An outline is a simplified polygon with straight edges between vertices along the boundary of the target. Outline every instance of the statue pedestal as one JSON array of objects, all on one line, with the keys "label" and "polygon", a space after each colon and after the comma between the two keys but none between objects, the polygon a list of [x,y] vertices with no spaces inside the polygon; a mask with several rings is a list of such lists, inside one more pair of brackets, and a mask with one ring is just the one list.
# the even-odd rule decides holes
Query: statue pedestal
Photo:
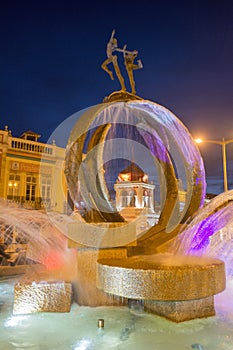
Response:
[{"label": "statue pedestal", "polygon": [[69,234],[68,247],[77,249],[77,264],[76,268],[77,274],[72,282],[74,289],[74,300],[80,305],[92,306],[117,305],[125,304],[125,299],[112,296],[96,288],[97,260],[102,259],[127,259],[127,244],[134,245],[136,236],[136,226],[132,223],[120,223],[116,222],[112,223],[90,224],[83,222],[70,223],[68,230]]},{"label": "statue pedestal", "polygon": [[103,249],[87,248],[83,247],[83,248],[78,247],[77,250],[77,275],[74,281],[72,282],[74,290],[74,298],[76,302],[80,305],[95,307],[98,306],[117,305],[121,304],[118,297],[117,298],[100,290],[96,286],[96,268],[98,259],[106,258],[110,260],[116,258],[122,259],[121,258],[125,259],[127,253],[126,248]]}]

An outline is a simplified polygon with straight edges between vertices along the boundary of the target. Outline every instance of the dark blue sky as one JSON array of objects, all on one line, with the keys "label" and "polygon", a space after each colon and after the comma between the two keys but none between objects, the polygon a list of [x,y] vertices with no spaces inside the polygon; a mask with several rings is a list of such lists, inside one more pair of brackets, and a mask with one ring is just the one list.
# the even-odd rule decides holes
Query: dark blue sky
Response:
[{"label": "dark blue sky", "polygon": [[66,118],[81,109],[102,102],[103,98],[114,90],[119,90],[118,80],[112,82],[107,74],[101,68],[101,64],[106,58],[106,45],[114,27],[119,46],[126,44],[129,49],[137,49],[144,66],[142,70],[135,71],[137,95],[158,102],[174,112],[183,122],[194,136],[200,136],[211,139],[233,138],[233,1],[227,1],[146,1],[68,1],[14,1],[8,0],[1,4],[0,15],[0,43],[1,47],[0,62],[0,129],[7,123],[14,136],[18,136],[24,131],[30,129],[36,131],[42,135],[41,141],[45,141],[56,127]]}]

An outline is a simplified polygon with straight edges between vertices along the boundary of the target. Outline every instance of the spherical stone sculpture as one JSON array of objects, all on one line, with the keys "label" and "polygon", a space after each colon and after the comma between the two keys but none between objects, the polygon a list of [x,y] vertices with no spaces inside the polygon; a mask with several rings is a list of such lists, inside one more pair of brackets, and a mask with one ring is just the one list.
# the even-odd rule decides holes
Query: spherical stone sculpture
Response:
[{"label": "spherical stone sculpture", "polygon": [[[203,163],[199,151],[186,127],[172,112],[156,103],[137,97],[125,92],[116,92],[109,96],[104,103],[88,108],[79,117],[70,135],[67,147],[65,172],[70,195],[77,209],[86,223],[125,222],[114,206],[114,200],[111,196],[111,191],[108,172],[114,171],[113,167],[108,167],[109,162],[122,158],[134,163],[146,171],[153,166],[157,171],[160,190],[161,204],[161,213],[156,228],[152,227],[137,239],[140,244],[145,245],[156,236],[158,238],[158,231],[166,231],[167,235],[163,240],[170,240],[169,234],[180,224],[184,222],[204,203],[205,189],[205,175]],[[186,193],[184,206],[181,211],[177,178],[183,178]],[[145,159],[148,155],[149,163],[145,166]],[[123,245],[120,241],[118,246]]]}]

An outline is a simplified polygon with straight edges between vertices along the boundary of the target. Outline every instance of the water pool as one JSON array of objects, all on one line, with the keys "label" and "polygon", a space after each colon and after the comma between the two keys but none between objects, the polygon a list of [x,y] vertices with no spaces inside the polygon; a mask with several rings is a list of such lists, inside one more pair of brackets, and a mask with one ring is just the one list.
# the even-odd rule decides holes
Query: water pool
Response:
[{"label": "water pool", "polygon": [[[68,349],[81,350],[106,350],[113,349],[126,350],[130,349],[135,350],[155,349],[160,350],[184,350],[188,349],[211,350],[232,350],[233,338],[233,304],[232,300],[233,290],[233,282],[229,283],[226,291],[215,297],[216,316],[208,318],[194,320],[177,324],[157,316],[138,311],[132,310],[126,307],[81,307],[73,302],[70,313],[41,313],[26,315],[12,315],[13,303],[13,288],[19,277],[12,277],[8,278],[0,277],[0,349],[5,350],[19,349],[64,350]],[[105,321],[105,329],[97,329],[97,320],[102,317]]]}]

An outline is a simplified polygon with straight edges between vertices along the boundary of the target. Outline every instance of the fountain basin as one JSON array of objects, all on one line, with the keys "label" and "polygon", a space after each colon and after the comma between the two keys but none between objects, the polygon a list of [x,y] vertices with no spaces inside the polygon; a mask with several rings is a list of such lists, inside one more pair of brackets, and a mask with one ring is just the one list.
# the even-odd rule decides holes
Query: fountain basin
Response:
[{"label": "fountain basin", "polygon": [[191,319],[210,316],[215,314],[213,296],[224,290],[226,285],[224,264],[221,260],[209,258],[205,258],[193,256],[174,256],[167,254],[162,255],[144,256],[139,256],[123,259],[103,259],[98,261],[97,268],[97,287],[108,293],[127,298],[134,299],[144,300],[146,310],[174,321],[179,322]]}]

